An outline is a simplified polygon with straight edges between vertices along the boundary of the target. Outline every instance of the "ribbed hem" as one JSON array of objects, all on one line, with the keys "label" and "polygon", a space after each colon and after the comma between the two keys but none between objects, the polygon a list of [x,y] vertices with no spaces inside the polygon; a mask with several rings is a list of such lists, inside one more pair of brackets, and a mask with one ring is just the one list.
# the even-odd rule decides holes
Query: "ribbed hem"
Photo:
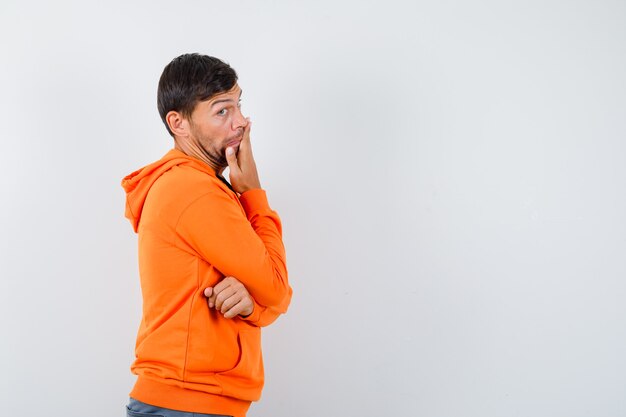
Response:
[{"label": "ribbed hem", "polygon": [[232,397],[222,396],[205,392],[187,389],[159,382],[155,380],[140,375],[130,394],[132,398],[151,405],[181,411],[209,414],[219,414],[230,415],[234,417],[245,417],[246,413],[250,406],[251,402],[237,399]]}]

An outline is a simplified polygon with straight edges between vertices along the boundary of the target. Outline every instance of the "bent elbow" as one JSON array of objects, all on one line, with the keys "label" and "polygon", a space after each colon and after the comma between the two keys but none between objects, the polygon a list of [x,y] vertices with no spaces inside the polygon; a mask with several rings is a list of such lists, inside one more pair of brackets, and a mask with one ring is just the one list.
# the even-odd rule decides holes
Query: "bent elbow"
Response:
[{"label": "bent elbow", "polygon": [[284,303],[285,298],[290,297],[292,291],[290,286],[287,284],[285,285],[277,286],[277,287],[254,298],[259,302],[259,303],[267,307],[277,307]]},{"label": "bent elbow", "polygon": [[287,297],[291,298],[292,290],[288,282],[286,271],[281,271],[275,268],[271,284],[263,291],[262,291],[254,297],[258,302],[267,307],[277,307],[282,305]]}]

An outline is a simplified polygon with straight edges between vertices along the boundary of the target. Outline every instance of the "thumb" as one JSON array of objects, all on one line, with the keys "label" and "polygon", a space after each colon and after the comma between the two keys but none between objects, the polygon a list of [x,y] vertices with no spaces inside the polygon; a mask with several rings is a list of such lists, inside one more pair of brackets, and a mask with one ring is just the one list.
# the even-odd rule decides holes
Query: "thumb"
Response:
[{"label": "thumb", "polygon": [[209,287],[205,289],[204,292],[205,297],[211,297],[211,296],[213,293],[213,288],[211,287]]},{"label": "thumb", "polygon": [[233,172],[238,172],[240,171],[235,153],[234,147],[230,147],[226,148],[226,157],[231,174]]}]

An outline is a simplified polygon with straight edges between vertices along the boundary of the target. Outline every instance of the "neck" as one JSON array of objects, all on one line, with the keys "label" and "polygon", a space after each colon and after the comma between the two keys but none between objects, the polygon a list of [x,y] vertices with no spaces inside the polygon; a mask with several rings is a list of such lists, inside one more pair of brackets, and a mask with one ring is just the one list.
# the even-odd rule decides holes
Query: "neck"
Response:
[{"label": "neck", "polygon": [[187,155],[195,158],[201,161],[212,168],[216,173],[217,175],[222,176],[222,172],[224,171],[225,167],[219,166],[214,162],[211,159],[204,150],[196,144],[183,140],[177,140],[175,137],[175,149],[179,150]]}]

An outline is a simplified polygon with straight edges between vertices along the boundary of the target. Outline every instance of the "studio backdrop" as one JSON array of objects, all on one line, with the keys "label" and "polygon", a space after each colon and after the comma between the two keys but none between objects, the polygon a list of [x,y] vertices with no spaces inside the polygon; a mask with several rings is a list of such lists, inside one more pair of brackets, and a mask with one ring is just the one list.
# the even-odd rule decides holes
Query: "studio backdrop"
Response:
[{"label": "studio backdrop", "polygon": [[135,377],[129,372],[141,310],[136,237],[124,215],[124,193],[119,183],[126,174],[161,157],[174,145],[156,111],[156,88],[163,66],[187,51],[217,56],[238,71],[243,113],[253,119],[252,144],[263,188],[282,220],[293,299],[288,313],[263,332],[266,383],[261,401],[252,405],[250,417],[383,416],[464,417],[613,417],[626,415],[626,77],[626,3],[618,1],[242,1],[74,1],[37,2],[4,0],[0,6],[0,113],[2,124],[0,231],[1,414],[8,416],[122,416]]}]

